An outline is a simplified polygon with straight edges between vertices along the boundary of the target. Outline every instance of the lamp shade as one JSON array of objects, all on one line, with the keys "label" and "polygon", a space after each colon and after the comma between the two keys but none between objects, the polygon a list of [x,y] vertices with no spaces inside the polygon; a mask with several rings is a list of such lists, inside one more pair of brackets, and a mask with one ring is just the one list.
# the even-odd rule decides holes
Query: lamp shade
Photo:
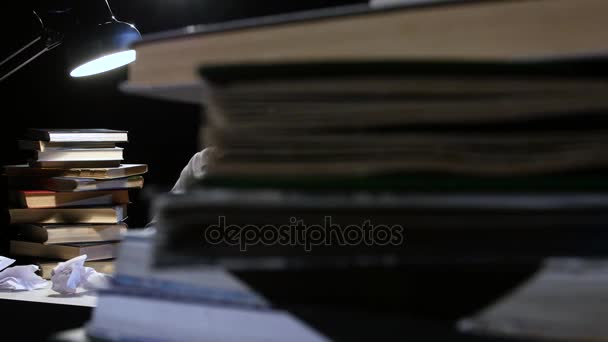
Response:
[{"label": "lamp shade", "polygon": [[82,29],[69,40],[68,47],[69,70],[72,77],[81,77],[95,74],[114,69],[127,64],[135,60],[135,51],[130,49],[130,44],[142,38],[139,32],[133,25],[118,21],[112,16],[110,20],[100,24],[92,25]]}]

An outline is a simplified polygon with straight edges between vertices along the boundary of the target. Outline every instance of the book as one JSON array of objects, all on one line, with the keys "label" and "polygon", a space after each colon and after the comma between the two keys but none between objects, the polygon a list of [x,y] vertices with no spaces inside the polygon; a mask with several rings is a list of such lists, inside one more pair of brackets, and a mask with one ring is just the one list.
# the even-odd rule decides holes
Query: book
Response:
[{"label": "book", "polygon": [[234,65],[227,64],[202,66],[199,70],[206,91],[201,94],[207,104],[209,126],[229,128],[237,134],[240,128],[296,129],[394,127],[447,124],[463,126],[474,124],[500,122],[511,123],[515,121],[572,116],[582,113],[602,112],[608,105],[601,97],[608,88],[600,73],[585,61],[534,63],[506,63],[482,61],[466,61],[406,60],[402,61],[362,60],[357,62],[345,61],[326,61],[306,63],[265,63]]},{"label": "book", "polygon": [[109,160],[99,161],[100,160],[87,161],[38,161],[31,159],[28,160],[28,165],[33,168],[59,168],[63,169],[72,168],[115,168],[121,166],[121,160]]},{"label": "book", "polygon": [[18,140],[18,147],[22,150],[35,151],[39,151],[43,152],[45,151],[57,149],[76,148],[111,148],[115,147],[115,142],[52,142],[36,140]]},{"label": "book", "polygon": [[52,225],[21,224],[11,227],[11,232],[14,240],[26,241],[47,244],[56,244],[77,243],[90,242],[117,241],[122,240],[122,236],[126,233],[127,227],[125,224],[104,225],[81,224],[63,225]]},{"label": "book", "polygon": [[31,128],[26,130],[25,137],[29,139],[55,143],[73,143],[78,142],[89,143],[104,142],[121,143],[128,142],[128,132],[126,131],[103,129],[55,129]]},{"label": "book", "polygon": [[370,0],[369,3],[370,7],[375,8],[380,8],[393,6],[408,5],[429,5],[438,3],[457,2],[463,0]]},{"label": "book", "polygon": [[486,307],[470,316],[459,320],[457,326],[462,332],[475,335],[532,340],[577,341],[602,341],[608,339],[608,329],[604,323],[606,309],[603,304],[608,300],[608,263],[607,259],[563,258],[549,258],[542,263],[542,267],[531,277]]},{"label": "book", "polygon": [[[119,288],[99,290],[99,298],[91,319],[86,326],[87,335],[98,339],[119,340],[162,340],[191,341],[200,340],[201,336],[210,341],[290,341],[313,342],[329,341],[329,339],[286,311],[281,310],[244,308],[184,299],[177,299],[157,294]],[[129,322],[129,324],[120,324],[120,322]],[[201,322],[201,316],[206,318]],[[172,326],[167,330],[165,326]]]},{"label": "book", "polygon": [[118,190],[110,191],[106,190],[96,191],[68,192],[60,192],[44,190],[13,190],[9,192],[9,203],[14,206],[25,208],[53,208],[72,207],[99,206],[117,204],[129,204],[129,192],[125,190]]},{"label": "book", "polygon": [[[607,235],[602,229],[606,204],[605,196],[588,193],[536,193],[530,190],[492,193],[455,193],[439,188],[427,193],[392,190],[320,189],[305,189],[301,187],[287,190],[279,190],[268,187],[252,189],[206,187],[201,189],[192,189],[186,194],[160,196],[155,203],[154,210],[157,215],[156,229],[158,233],[155,249],[156,264],[166,266],[199,264],[223,266],[231,270],[274,270],[320,268],[396,267],[417,260],[440,260],[444,262],[505,260],[510,258],[526,262],[535,262],[546,255],[598,255],[606,252],[606,248],[589,248],[583,241],[595,241]],[[379,227],[384,231],[382,240],[373,240],[368,236]],[[578,244],[572,244],[572,236],[577,236]]]},{"label": "book", "polygon": [[298,135],[294,132],[291,138],[269,135],[237,134],[207,130],[207,143],[216,148],[218,157],[208,167],[208,176],[258,176],[266,175],[299,177],[303,176],[320,177],[383,175],[401,173],[438,172],[450,174],[485,175],[501,175],[505,176],[541,174],[553,171],[560,172],[575,170],[600,168],[608,166],[608,158],[603,158],[601,151],[608,147],[604,132],[600,130],[578,135],[563,131],[546,132],[534,134],[500,133],[479,133],[461,134],[400,132],[380,134],[364,134],[363,132],[327,135]]},{"label": "book", "polygon": [[106,224],[112,224],[121,223],[126,217],[127,213],[127,209],[126,205],[119,205],[121,206],[107,207],[71,208],[45,208],[41,209],[19,208],[14,208],[8,209],[9,219],[10,224],[32,223],[33,224],[62,224],[71,223]]},{"label": "book", "polygon": [[[112,274],[114,273],[115,265],[115,260],[98,260],[96,261],[85,261],[84,266],[92,268],[99,273]],[[38,275],[45,279],[51,279],[51,272],[57,265],[60,261],[45,261],[38,259],[38,261],[34,261],[33,264],[39,267]]]},{"label": "book", "polygon": [[44,151],[35,151],[35,156],[33,160],[37,162],[63,162],[86,161],[123,161],[123,148],[117,147],[113,147],[111,148],[68,148],[48,149]]},{"label": "book", "polygon": [[132,176],[124,178],[106,179],[81,178],[61,177],[42,178],[33,176],[16,176],[14,177],[8,177],[8,183],[10,188],[27,189],[41,189],[62,192],[77,192],[86,191],[109,190],[132,189],[143,187],[144,180],[142,176]]},{"label": "book", "polygon": [[204,300],[247,307],[269,307],[269,303],[246,284],[222,268],[203,266],[195,264],[189,265],[182,265],[162,269],[153,267],[154,236],[153,229],[145,230],[130,230],[121,242],[118,252],[118,259],[113,284],[122,288],[137,289],[143,292],[152,292],[174,297],[186,297],[192,300]]},{"label": "book", "polygon": [[14,255],[47,258],[53,259],[68,260],[78,256],[86,254],[88,260],[99,260],[115,258],[117,248],[120,243],[91,243],[71,244],[55,245],[13,240],[10,240],[10,253]]},{"label": "book", "polygon": [[120,178],[144,174],[148,171],[148,166],[145,164],[122,164],[118,167],[102,168],[36,168],[23,164],[21,165],[9,165],[4,167],[5,174],[10,177],[15,176],[19,176],[54,177],[84,178],[97,179],[109,179]]},{"label": "book", "polygon": [[[605,21],[601,15],[608,5],[604,0],[587,0],[582,3],[565,0],[540,0],[536,1],[476,1],[412,6],[405,4],[388,8],[371,8],[366,4],[310,11],[299,13],[249,19],[211,25],[193,26],[176,31],[147,36],[133,46],[139,59],[128,66],[128,81],[120,87],[123,91],[159,97],[175,97],[198,103],[203,99],[199,96],[190,99],[186,94],[201,94],[187,89],[200,85],[196,69],[201,65],[226,64],[248,64],[276,62],[354,61],[370,59],[395,60],[413,59],[456,60],[528,61],[550,60],[586,56],[604,55],[606,48],[606,39],[601,32],[605,32]],[[168,66],[167,60],[176,61]]]},{"label": "book", "polygon": [[518,193],[530,195],[554,194],[554,199],[561,198],[565,200],[588,196],[594,197],[598,195],[597,200],[601,202],[602,194],[608,192],[608,178],[601,174],[585,173],[574,175],[566,173],[558,175],[547,175],[543,174],[510,176],[494,176],[462,175],[434,173],[428,174],[422,173],[400,174],[377,176],[352,176],[338,175],[334,176],[326,175],[321,176],[303,175],[296,177],[288,175],[275,176],[270,179],[264,175],[239,177],[221,176],[208,176],[198,181],[197,185],[204,188],[216,188],[249,190],[260,189],[287,190],[295,191],[303,189],[310,191],[385,191],[424,194],[450,193],[454,195],[463,194],[509,194],[514,195]]},{"label": "book", "polygon": [[601,156],[606,147],[606,122],[602,114],[608,104],[599,99],[608,89],[601,77],[590,72],[585,64],[577,62],[525,63],[409,61],[397,62],[361,61],[339,63],[335,62],[208,66],[201,67],[201,76],[205,88],[206,118],[202,136],[215,152],[207,167],[208,176],[342,176],[359,176],[425,172],[478,175],[521,175],[603,168],[608,167],[608,159]]},{"label": "book", "polygon": [[[326,341],[325,337],[285,311],[274,309],[270,304],[237,278],[221,268],[200,266],[195,264],[163,269],[152,267],[155,230],[151,229],[129,231],[120,245],[115,271],[110,287],[100,291],[97,304],[92,317],[85,327],[88,335],[94,338],[130,339],[143,340],[155,339],[170,340],[197,340],[204,336],[209,339],[271,341]],[[116,326],[115,322],[123,321],[123,317],[110,312],[119,309],[125,317],[130,316],[142,309],[153,314],[147,315],[137,314],[124,328]],[[160,319],[174,327],[169,330],[157,329]],[[194,323],[193,317],[200,317],[205,316],[204,324]],[[170,318],[157,314],[168,310],[173,312]],[[239,321],[237,325],[225,323]]]}]

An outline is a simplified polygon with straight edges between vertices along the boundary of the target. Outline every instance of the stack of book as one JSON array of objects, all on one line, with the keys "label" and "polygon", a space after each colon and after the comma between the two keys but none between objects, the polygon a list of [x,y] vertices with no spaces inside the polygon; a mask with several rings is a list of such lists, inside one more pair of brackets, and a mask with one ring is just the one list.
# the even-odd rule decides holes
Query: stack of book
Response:
[{"label": "stack of book", "polygon": [[[601,226],[608,206],[605,150],[608,146],[605,96],[608,84],[583,62],[513,63],[484,62],[412,61],[395,61],[283,63],[244,65],[205,66],[201,69],[206,107],[205,139],[213,152],[201,183],[205,191],[192,191],[188,198],[173,198],[159,203],[159,262],[192,262],[196,259],[263,268],[269,258],[292,260],[295,266],[359,265],[377,261],[379,265],[409,263],[415,260],[520,260],[533,263],[546,255],[587,255],[608,252],[583,246],[602,234]],[[230,227],[257,227],[259,237],[266,230],[277,239],[264,244],[254,238],[249,249],[225,239],[222,246],[193,244],[204,229],[218,229],[227,233]],[[329,235],[353,226],[360,228],[355,237],[375,231],[373,227],[402,227],[399,244],[365,240],[350,244]],[[321,226],[315,248],[289,240],[285,243],[280,227],[288,226],[305,232]]]},{"label": "stack of book", "polygon": [[128,132],[103,129],[81,129],[75,130],[53,129],[28,129],[24,140],[19,141],[19,147],[31,156],[27,164],[4,166],[9,188],[9,222],[11,226],[10,253],[19,259],[37,264],[43,277],[48,278],[52,269],[57,263],[83,254],[87,254],[87,266],[96,268],[100,272],[111,273],[118,243],[126,231],[127,206],[129,202],[129,189],[143,188],[143,174],[147,172],[147,164],[121,164],[123,148],[115,145],[128,142]]},{"label": "stack of book", "polygon": [[[202,147],[211,147],[205,178],[186,194],[159,197],[152,212],[158,216],[151,271],[156,274],[196,264],[226,268],[248,279],[257,291],[284,308],[311,305],[321,314],[327,309],[343,308],[347,315],[313,320],[317,329],[336,340],[360,339],[390,330],[392,339],[405,339],[408,327],[377,318],[395,312],[399,323],[407,319],[412,303],[421,302],[420,311],[430,316],[452,309],[441,299],[485,291],[485,283],[451,287],[468,274],[469,266],[483,264],[488,269],[535,264],[548,256],[607,256],[605,221],[608,217],[607,141],[606,20],[599,14],[608,10],[607,1],[534,0],[530,1],[422,1],[381,9],[357,6],[198,27],[151,37],[133,46],[139,59],[129,67],[129,80],[121,89],[134,93],[203,104]],[[126,318],[112,310],[117,294],[103,292],[88,332],[104,338],[114,329],[123,331],[122,338],[145,339],[139,331],[156,331],[158,317],[142,317],[137,332],[117,324]],[[401,278],[411,265],[416,271],[432,265],[440,270],[461,265],[465,271],[451,278],[437,273],[432,284],[448,282],[431,294]],[[181,318],[177,340],[220,339],[213,327],[190,321],[193,311],[182,308],[171,319]],[[143,313],[170,307],[139,287],[128,293],[117,283],[125,307],[138,300]],[[367,311],[366,319],[349,319],[355,311]],[[180,303],[175,290],[165,300]],[[342,335],[336,331],[340,321],[346,325]]]}]

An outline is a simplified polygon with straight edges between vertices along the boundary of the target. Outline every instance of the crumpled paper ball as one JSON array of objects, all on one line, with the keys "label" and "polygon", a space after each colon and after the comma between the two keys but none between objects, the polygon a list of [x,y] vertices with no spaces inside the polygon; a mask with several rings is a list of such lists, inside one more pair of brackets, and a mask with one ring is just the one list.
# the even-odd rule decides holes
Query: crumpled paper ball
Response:
[{"label": "crumpled paper ball", "polygon": [[92,268],[83,266],[88,255],[82,255],[64,262],[60,262],[51,272],[52,290],[53,290],[62,294],[73,294],[77,292],[78,287],[82,287],[85,289],[96,289],[104,287],[108,285],[108,278],[106,275],[97,272]]},{"label": "crumpled paper ball", "polygon": [[[33,290],[43,288],[47,285],[47,281],[34,273],[38,270],[38,266],[32,265],[15,266],[9,267],[15,260],[7,258],[0,257],[0,290],[16,290],[16,291]],[[6,267],[8,268],[1,270]]]}]

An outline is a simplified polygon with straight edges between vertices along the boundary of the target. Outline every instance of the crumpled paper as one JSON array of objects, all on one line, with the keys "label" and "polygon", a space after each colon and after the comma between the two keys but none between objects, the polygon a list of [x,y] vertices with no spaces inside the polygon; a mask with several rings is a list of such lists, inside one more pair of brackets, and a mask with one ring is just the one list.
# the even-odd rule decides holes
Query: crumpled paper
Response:
[{"label": "crumpled paper", "polygon": [[18,290],[18,291],[39,289],[47,286],[47,281],[34,273],[38,270],[38,266],[34,265],[28,265],[8,267],[13,264],[16,260],[0,256],[0,290]]},{"label": "crumpled paper", "polygon": [[79,286],[85,289],[98,289],[108,285],[108,277],[104,274],[96,272],[93,268],[83,266],[88,255],[81,255],[65,262],[61,262],[51,271],[52,290],[53,290],[62,294],[75,294]]},{"label": "crumpled paper", "polygon": [[16,260],[1,256],[0,257],[0,271],[1,271],[9,266],[15,262],[15,261]]}]

